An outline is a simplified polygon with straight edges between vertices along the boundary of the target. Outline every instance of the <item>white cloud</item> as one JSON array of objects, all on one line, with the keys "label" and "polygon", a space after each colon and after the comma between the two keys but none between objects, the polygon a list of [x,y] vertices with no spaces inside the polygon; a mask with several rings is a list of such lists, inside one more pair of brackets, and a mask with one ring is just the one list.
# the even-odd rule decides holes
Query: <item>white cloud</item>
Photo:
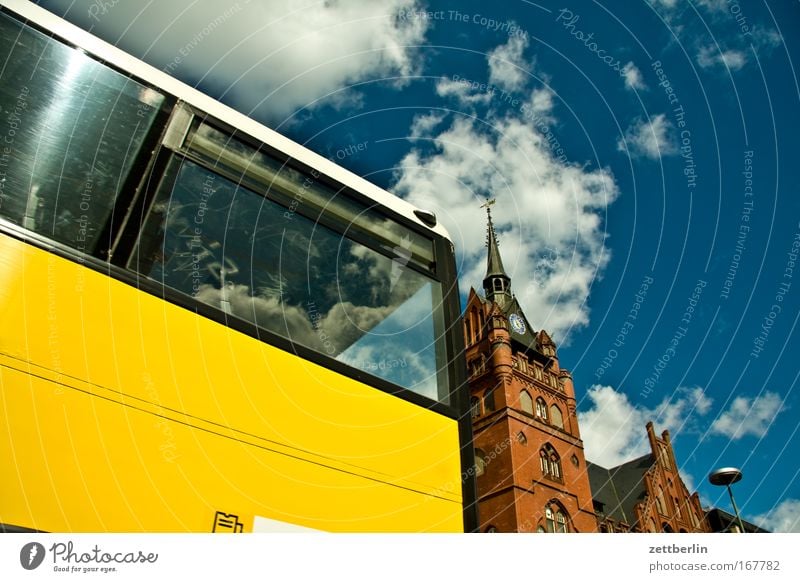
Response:
[{"label": "white cloud", "polygon": [[410,47],[423,41],[428,23],[426,19],[404,16],[420,7],[415,0],[385,0],[365,3],[354,0],[331,2],[281,0],[232,4],[208,2],[163,2],[144,5],[139,2],[116,2],[104,14],[92,19],[87,15],[95,0],[55,0],[50,9],[70,12],[79,23],[95,26],[95,32],[155,65],[192,82],[214,83],[213,92],[225,94],[228,101],[246,112],[257,112],[272,120],[282,119],[302,107],[336,96],[340,106],[352,97],[352,93],[337,93],[356,81],[394,75],[403,76],[413,73],[416,67],[415,51]]},{"label": "white cloud", "polygon": [[[588,170],[582,166],[567,163],[563,150],[547,124],[552,122],[553,94],[549,88],[533,90],[529,100],[521,107],[500,112],[491,110],[479,120],[458,116],[428,141],[414,149],[400,162],[393,190],[416,205],[434,210],[453,236],[459,255],[462,286],[480,289],[485,270],[485,214],[478,208],[489,196],[498,199],[493,214],[505,266],[512,278],[512,288],[534,326],[546,329],[559,341],[563,341],[572,327],[586,325],[588,321],[587,297],[594,279],[600,275],[609,259],[602,220],[607,207],[619,194],[611,172],[606,169]],[[470,83],[443,79],[436,85],[439,96],[451,96],[464,105],[473,105],[492,96],[488,93],[474,93]],[[521,39],[499,47],[505,52],[520,56],[527,40]],[[416,135],[431,129],[429,120],[415,119],[410,133]],[[548,269],[539,269],[542,253],[546,254]],[[499,54],[497,50],[486,58],[490,61]]]},{"label": "white cloud", "polygon": [[525,85],[531,73],[529,64],[524,60],[523,53],[529,44],[526,36],[510,36],[508,43],[497,47],[488,54],[488,60],[490,75],[489,82],[509,92],[520,91]]},{"label": "white cloud", "polygon": [[455,98],[459,105],[469,107],[478,104],[488,104],[492,97],[492,93],[488,90],[487,86],[471,82],[465,79],[458,79],[440,78],[436,84],[436,91],[438,96],[446,98],[448,97]]},{"label": "white cloud", "polygon": [[632,61],[626,64],[623,68],[625,83],[626,88],[633,90],[642,90],[647,88],[643,81],[641,72]]},{"label": "white cloud", "polygon": [[[585,325],[588,321],[587,297],[592,283],[607,263],[609,255],[604,246],[603,213],[618,194],[612,175],[605,169],[590,170],[558,160],[550,143],[536,127],[532,115],[524,116],[521,111],[507,112],[501,119],[492,113],[482,122],[467,118],[457,118],[436,136],[433,149],[413,149],[401,162],[394,191],[421,207],[433,209],[450,232],[458,249],[463,288],[480,287],[485,271],[486,252],[484,244],[485,215],[478,207],[489,196],[498,200],[493,209],[493,218],[498,231],[504,264],[512,279],[512,288],[534,326],[547,329],[560,341],[572,326]],[[536,278],[536,265],[545,246],[555,250],[547,252],[553,268]]]},{"label": "white cloud", "polygon": [[432,131],[443,121],[447,114],[441,112],[431,111],[430,113],[422,115],[418,115],[414,117],[410,131],[411,137],[417,138],[430,136]]},{"label": "white cloud", "polygon": [[617,143],[617,150],[624,152],[630,152],[631,156],[659,159],[660,157],[677,153],[677,149],[672,140],[672,125],[663,114],[659,114],[647,120],[638,118],[626,131],[624,137],[619,139]]},{"label": "white cloud", "polygon": [[747,57],[744,52],[737,50],[720,51],[716,48],[712,46],[700,47],[697,57],[697,63],[702,68],[709,68],[718,65],[725,67],[732,71],[737,71],[744,67],[747,63]]},{"label": "white cloud", "polygon": [[778,533],[800,533],[800,500],[794,499],[785,499],[778,505],[769,511],[753,518],[753,523],[767,530]]},{"label": "white cloud", "polygon": [[[658,432],[668,429],[676,433],[686,431],[686,418],[694,414],[702,415],[708,413],[712,402],[699,387],[691,388],[678,388],[671,398],[666,398],[653,409],[633,405],[626,395],[609,386],[595,385],[587,391],[587,397],[593,406],[585,412],[579,412],[579,421],[587,459],[606,467],[612,467],[650,452],[645,426],[648,421],[653,421]],[[692,476],[687,476],[689,484]]]},{"label": "white cloud", "polygon": [[744,436],[751,435],[761,438],[765,435],[774,419],[783,409],[783,402],[780,396],[773,392],[767,392],[751,399],[741,396],[735,398],[728,409],[717,417],[711,427],[711,434],[722,434],[734,440],[738,440]]}]

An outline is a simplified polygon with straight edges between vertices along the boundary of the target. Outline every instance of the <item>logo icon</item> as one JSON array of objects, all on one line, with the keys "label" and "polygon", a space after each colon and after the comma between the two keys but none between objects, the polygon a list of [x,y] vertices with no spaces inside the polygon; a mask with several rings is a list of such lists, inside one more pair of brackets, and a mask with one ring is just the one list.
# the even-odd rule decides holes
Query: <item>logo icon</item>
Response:
[{"label": "logo icon", "polygon": [[27,570],[33,570],[40,566],[44,559],[46,554],[44,546],[37,542],[30,542],[23,546],[20,552],[20,562],[23,568]]},{"label": "logo icon", "polygon": [[239,516],[234,514],[229,514],[218,511],[215,514],[214,524],[212,529],[212,533],[243,533],[243,523],[239,522]]}]

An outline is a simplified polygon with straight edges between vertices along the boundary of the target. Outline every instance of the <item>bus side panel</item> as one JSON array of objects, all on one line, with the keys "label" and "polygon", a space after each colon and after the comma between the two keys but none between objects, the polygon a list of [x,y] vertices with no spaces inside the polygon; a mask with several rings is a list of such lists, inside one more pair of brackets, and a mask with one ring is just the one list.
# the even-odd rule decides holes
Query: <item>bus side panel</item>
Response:
[{"label": "bus side panel", "polygon": [[454,502],[276,452],[224,435],[161,418],[148,412],[0,365],[0,384],[9,437],[0,441],[0,457],[5,468],[2,483],[0,518],[5,523],[49,531],[89,532],[94,531],[212,531],[216,512],[234,515],[244,531],[251,530],[255,516],[326,531],[459,531],[461,527],[461,506]]},{"label": "bus side panel", "polygon": [[[209,531],[208,512],[242,513],[333,531],[375,531],[462,530],[461,471],[456,421],[366,386],[77,264],[0,234],[0,355],[5,430],[0,431],[0,460],[11,478],[2,482],[0,523],[49,530]],[[10,517],[26,518],[17,524]]]}]

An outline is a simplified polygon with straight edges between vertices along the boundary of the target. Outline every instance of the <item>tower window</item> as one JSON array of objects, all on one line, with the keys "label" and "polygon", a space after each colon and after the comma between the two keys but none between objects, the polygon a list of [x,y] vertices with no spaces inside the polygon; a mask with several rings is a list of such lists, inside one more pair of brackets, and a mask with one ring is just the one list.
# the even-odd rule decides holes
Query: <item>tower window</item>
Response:
[{"label": "tower window", "polygon": [[470,398],[471,410],[471,418],[475,418],[479,417],[481,412],[480,407],[480,399],[474,396]]},{"label": "tower window", "polygon": [[520,393],[520,405],[522,410],[530,414],[533,414],[533,402],[532,398],[530,394],[527,390],[522,390]]},{"label": "tower window", "polygon": [[551,533],[567,533],[568,529],[567,524],[567,515],[564,509],[555,501],[550,501],[545,507],[545,520],[547,531]]},{"label": "tower window", "polygon": [[555,480],[561,480],[562,476],[562,469],[559,456],[555,450],[550,444],[547,444],[541,448],[539,453],[540,457],[540,467],[544,476]]},{"label": "tower window", "polygon": [[487,465],[485,453],[480,449],[475,449],[475,472],[476,476],[480,476],[484,474]]},{"label": "tower window", "polygon": [[563,417],[560,409],[555,404],[552,405],[550,410],[551,414],[551,421],[553,425],[557,427],[562,429],[564,428],[563,421]]},{"label": "tower window", "polygon": [[547,421],[548,419],[548,409],[546,404],[544,400],[540,397],[536,398],[536,416],[540,417],[542,420]]},{"label": "tower window", "polygon": [[487,390],[484,395],[483,400],[484,409],[487,413],[496,409],[495,404],[494,388],[490,388],[492,389]]}]

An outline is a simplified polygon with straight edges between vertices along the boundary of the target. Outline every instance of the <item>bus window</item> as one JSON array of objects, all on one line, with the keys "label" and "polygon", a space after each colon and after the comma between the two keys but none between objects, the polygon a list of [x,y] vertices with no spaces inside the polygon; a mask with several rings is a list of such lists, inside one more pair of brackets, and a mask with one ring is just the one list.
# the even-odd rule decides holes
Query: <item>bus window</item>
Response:
[{"label": "bus window", "polygon": [[398,260],[377,251],[300,214],[287,215],[287,208],[194,162],[177,155],[172,158],[143,227],[131,268],[166,286],[346,364],[433,399],[447,401],[446,364],[439,360],[442,324],[440,283]]},{"label": "bus window", "polygon": [[84,252],[92,253],[99,247],[99,236],[111,214],[115,199],[130,172],[134,160],[164,100],[162,95],[92,60],[81,51],[66,46],[4,15],[0,15],[0,53],[8,55],[0,72],[0,116],[2,120],[0,151],[0,217]]}]

